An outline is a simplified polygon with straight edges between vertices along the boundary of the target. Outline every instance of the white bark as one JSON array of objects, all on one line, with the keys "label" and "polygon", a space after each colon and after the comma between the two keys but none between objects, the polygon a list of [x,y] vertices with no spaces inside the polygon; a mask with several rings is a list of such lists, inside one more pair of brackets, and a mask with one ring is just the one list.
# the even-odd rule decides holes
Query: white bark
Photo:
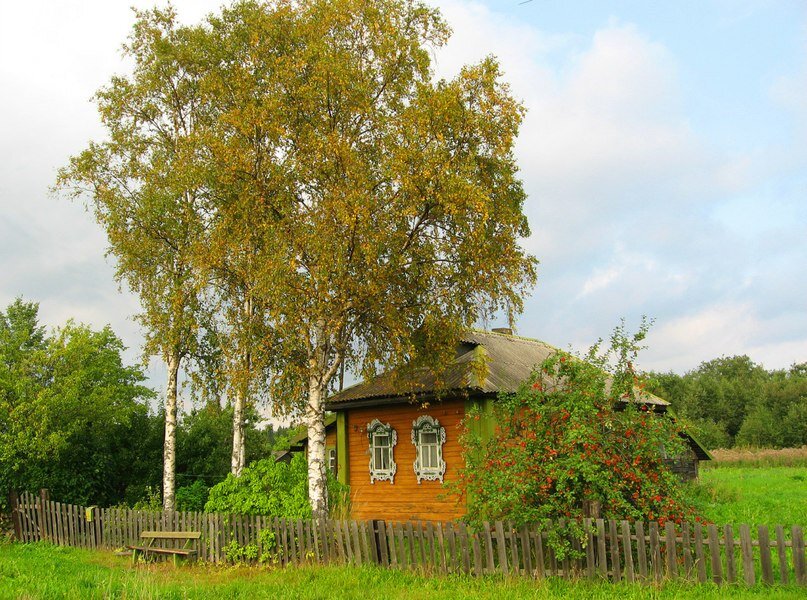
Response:
[{"label": "white bark", "polygon": [[[233,424],[233,442],[231,458],[231,471],[236,477],[240,476],[245,466],[245,438],[244,429],[245,409],[251,385],[252,369],[252,355],[248,348],[243,357],[243,366],[244,372],[240,375],[246,380],[239,383],[234,403]],[[252,301],[248,298],[244,301],[243,312],[243,317],[247,324],[251,323],[254,313]]]},{"label": "white bark", "polygon": [[165,428],[163,466],[163,508],[166,512],[175,510],[175,486],[176,452],[177,399],[178,391],[178,374],[180,363],[180,357],[178,353],[173,353],[167,357],[168,380],[165,403]]},{"label": "white bark", "polygon": [[233,423],[233,443],[231,459],[231,473],[237,477],[241,475],[245,465],[244,417],[244,413],[246,398],[245,392],[239,392],[236,396],[234,404]]},{"label": "white bark", "polygon": [[312,378],[309,383],[308,398],[305,417],[308,435],[308,468],[309,500],[311,504],[314,518],[327,517],[327,493],[325,463],[325,439],[326,435],[324,419],[323,398],[324,394],[318,379]]}]

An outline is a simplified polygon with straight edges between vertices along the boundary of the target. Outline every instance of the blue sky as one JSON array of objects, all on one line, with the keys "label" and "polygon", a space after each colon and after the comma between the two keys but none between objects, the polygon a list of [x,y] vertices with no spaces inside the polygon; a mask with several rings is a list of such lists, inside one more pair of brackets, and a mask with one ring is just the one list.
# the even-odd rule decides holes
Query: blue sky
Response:
[{"label": "blue sky", "polygon": [[[703,0],[699,2],[599,2],[435,0],[456,33],[447,46],[434,52],[436,74],[449,78],[464,64],[495,53],[514,92],[528,110],[516,150],[529,199],[525,207],[533,233],[524,245],[541,260],[539,281],[518,323],[518,333],[582,350],[612,329],[623,316],[634,328],[643,314],[656,319],[641,366],[683,372],[719,355],[747,354],[772,369],[807,360],[807,85],[807,6],[803,2],[766,0]],[[137,357],[141,336],[131,317],[137,310],[136,298],[118,291],[102,233],[82,207],[47,195],[58,167],[92,140],[103,135],[89,97],[114,73],[124,71],[118,50],[132,23],[129,6],[149,7],[150,2],[96,0],[34,1],[4,7],[0,39],[0,306],[20,295],[40,302],[43,321],[55,325],[72,316],[96,326],[111,323]],[[180,0],[175,3],[183,20],[194,22],[221,2]],[[162,387],[163,369],[150,366],[153,385]]]}]

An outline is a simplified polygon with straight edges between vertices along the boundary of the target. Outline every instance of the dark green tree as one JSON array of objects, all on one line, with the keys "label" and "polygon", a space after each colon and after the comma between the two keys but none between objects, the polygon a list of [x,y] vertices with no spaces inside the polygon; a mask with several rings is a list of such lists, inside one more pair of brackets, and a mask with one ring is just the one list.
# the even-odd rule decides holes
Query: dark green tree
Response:
[{"label": "dark green tree", "polygon": [[71,321],[47,337],[37,321],[37,305],[18,300],[0,315],[0,447],[0,488],[35,491],[43,487],[49,488],[54,496],[65,502],[108,504],[117,503],[133,489],[141,488],[155,475],[149,465],[154,464],[154,417],[149,414],[148,401],[154,397],[154,392],[143,385],[145,377],[139,368],[125,365],[121,357],[124,345],[108,326],[98,331]]}]

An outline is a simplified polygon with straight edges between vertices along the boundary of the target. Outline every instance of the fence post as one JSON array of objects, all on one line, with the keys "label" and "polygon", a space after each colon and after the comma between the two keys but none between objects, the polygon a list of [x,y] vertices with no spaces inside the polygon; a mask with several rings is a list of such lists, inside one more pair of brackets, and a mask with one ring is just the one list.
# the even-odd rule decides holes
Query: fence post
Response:
[{"label": "fence post", "polygon": [[19,511],[19,497],[16,491],[11,490],[8,496],[8,500],[11,512],[12,523],[14,532],[14,539],[17,541],[22,541],[21,519]]},{"label": "fence post", "polygon": [[40,541],[51,541],[51,528],[49,525],[49,516],[46,512],[47,504],[49,501],[49,491],[45,488],[41,488],[38,499],[39,515],[39,537]]}]

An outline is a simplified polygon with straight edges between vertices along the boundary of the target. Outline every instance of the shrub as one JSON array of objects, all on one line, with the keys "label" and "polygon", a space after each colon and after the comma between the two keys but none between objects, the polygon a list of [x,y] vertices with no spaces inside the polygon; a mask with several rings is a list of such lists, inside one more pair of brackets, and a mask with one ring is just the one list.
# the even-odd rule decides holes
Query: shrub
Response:
[{"label": "shrub", "polygon": [[502,396],[495,406],[498,431],[489,439],[483,439],[476,424],[484,416],[473,410],[466,419],[466,465],[460,476],[468,497],[468,520],[477,525],[486,520],[508,519],[520,524],[583,516],[584,501],[598,502],[603,517],[677,521],[694,516],[677,477],[664,465],[663,457],[676,455],[685,449],[677,425],[665,414],[656,414],[642,401],[643,384],[632,365],[647,328],[644,323],[639,333],[629,338],[619,326],[612,335],[610,351],[601,353],[597,344],[583,360],[560,351],[548,358],[516,394]]},{"label": "shrub", "polygon": [[295,454],[289,463],[277,462],[272,458],[255,461],[245,468],[239,478],[229,474],[225,480],[211,488],[205,510],[209,512],[222,512],[240,514],[253,514],[292,518],[308,518],[312,515],[307,494],[307,466],[304,454]]},{"label": "shrub", "polygon": [[210,489],[202,480],[196,480],[191,485],[180,487],[176,490],[176,501],[177,509],[181,511],[203,511],[209,495]]}]

